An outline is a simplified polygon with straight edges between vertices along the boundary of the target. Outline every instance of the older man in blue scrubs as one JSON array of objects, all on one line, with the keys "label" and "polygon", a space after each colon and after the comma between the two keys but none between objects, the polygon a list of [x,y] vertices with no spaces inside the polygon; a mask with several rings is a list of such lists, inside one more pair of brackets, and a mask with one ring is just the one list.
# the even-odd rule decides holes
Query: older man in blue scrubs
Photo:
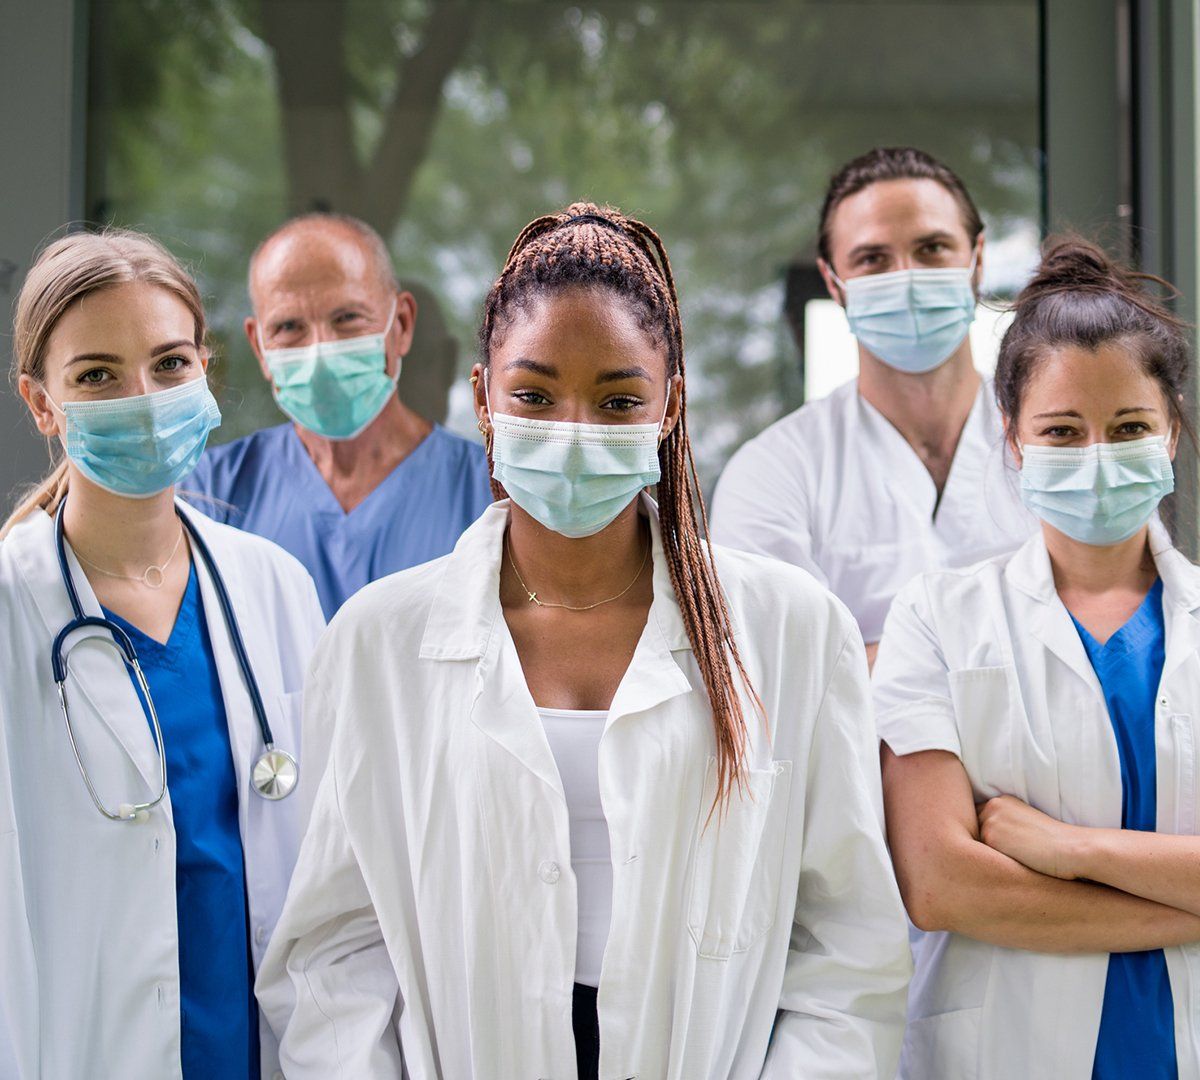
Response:
[{"label": "older man in blue scrubs", "polygon": [[182,489],[209,497],[199,504],[208,514],[273,540],[297,557],[313,576],[327,617],[331,617],[348,597],[373,579],[444,555],[492,499],[484,450],[418,415],[401,401],[396,389],[402,360],[411,345],[417,312],[414,298],[397,284],[386,247],[376,232],[361,221],[342,215],[318,213],[294,218],[265,239],[251,258],[249,281],[254,316],[245,320],[245,331],[279,406],[292,421],[209,450]]}]

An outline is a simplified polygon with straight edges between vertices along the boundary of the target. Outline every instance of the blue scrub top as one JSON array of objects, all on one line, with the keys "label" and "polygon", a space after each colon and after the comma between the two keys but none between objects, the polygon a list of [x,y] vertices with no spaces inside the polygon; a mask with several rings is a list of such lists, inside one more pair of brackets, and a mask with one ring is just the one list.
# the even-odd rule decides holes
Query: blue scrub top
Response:
[{"label": "blue scrub top", "polygon": [[348,597],[373,580],[450,553],[462,532],[492,503],[488,464],[482,448],[437,426],[358,507],[346,514],[312,461],[290,422],[208,450],[191,476],[179,483],[181,493],[195,492],[210,498],[193,500],[209,516],[270,539],[298,558],[313,577],[327,620]]},{"label": "blue scrub top", "polygon": [[[1122,782],[1122,828],[1155,832],[1157,808],[1155,723],[1155,703],[1165,657],[1165,634],[1162,581],[1158,580],[1130,619],[1102,646],[1075,620],[1075,625],[1103,690],[1117,744]],[[1092,1080],[1177,1080],[1173,1000],[1164,953],[1160,950],[1110,955],[1102,1014]]]},{"label": "blue scrub top", "polygon": [[179,955],[182,1072],[185,1080],[257,1080],[260,1074],[258,1014],[253,992],[253,964],[248,931],[248,905],[238,813],[239,801],[226,716],[214,654],[205,619],[194,563],[180,609],[167,644],[161,644],[111,611],[104,614],[130,635],[152,696],[163,732],[171,806],[176,836],[176,884]]}]

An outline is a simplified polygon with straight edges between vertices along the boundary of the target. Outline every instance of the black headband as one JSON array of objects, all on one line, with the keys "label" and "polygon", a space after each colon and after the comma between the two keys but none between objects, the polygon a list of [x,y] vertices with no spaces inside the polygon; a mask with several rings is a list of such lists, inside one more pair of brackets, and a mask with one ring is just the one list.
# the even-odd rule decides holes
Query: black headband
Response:
[{"label": "black headband", "polygon": [[578,223],[591,223],[603,226],[619,232],[623,235],[627,235],[625,228],[616,222],[597,214],[585,213],[578,215],[572,216],[560,224],[559,228]]}]

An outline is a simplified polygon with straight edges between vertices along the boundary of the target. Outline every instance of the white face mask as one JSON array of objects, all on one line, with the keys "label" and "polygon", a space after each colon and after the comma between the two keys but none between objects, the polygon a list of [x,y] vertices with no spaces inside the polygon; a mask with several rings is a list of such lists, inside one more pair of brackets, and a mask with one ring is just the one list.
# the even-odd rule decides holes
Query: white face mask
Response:
[{"label": "white face mask", "polygon": [[398,301],[394,299],[383,331],[292,348],[265,349],[260,325],[258,329],[259,344],[272,379],[274,396],[282,411],[302,427],[326,438],[344,440],[358,435],[377,418],[395,392],[401,365],[398,360],[395,376],[387,375],[386,341],[394,322]]},{"label": "white face mask", "polygon": [[966,337],[975,316],[977,302],[973,283],[978,247],[968,267],[922,268],[858,276],[843,282],[830,268],[830,274],[843,291],[847,318],[853,334],[870,353],[897,370],[916,375],[933,370],[950,358]]},{"label": "white face mask", "polygon": [[1114,545],[1132,537],[1148,522],[1164,496],[1174,490],[1173,468],[1164,438],[1156,435],[1120,443],[1096,443],[1080,447],[1061,447],[1028,444],[1022,447],[1021,500],[1034,514],[1063,533],[1083,543],[1098,546]]},{"label": "white face mask", "polygon": [[493,430],[493,453],[494,476],[516,504],[550,530],[574,539],[594,535],[608,526],[644,488],[657,483],[660,477],[658,450],[670,395],[669,386],[661,420],[655,424],[591,424],[522,418],[492,412],[488,387],[488,371],[484,370],[485,397]]}]

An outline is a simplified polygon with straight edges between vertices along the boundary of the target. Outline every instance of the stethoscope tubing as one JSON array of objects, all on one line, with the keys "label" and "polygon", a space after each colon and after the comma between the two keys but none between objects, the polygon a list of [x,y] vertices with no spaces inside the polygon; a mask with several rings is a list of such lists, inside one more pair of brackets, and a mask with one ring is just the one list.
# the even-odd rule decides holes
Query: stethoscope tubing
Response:
[{"label": "stethoscope tubing", "polygon": [[[132,641],[124,629],[107,618],[85,614],[67,559],[63,517],[65,498],[60,504],[55,516],[55,545],[61,573],[74,618],[55,635],[51,655],[52,671],[72,750],[93,802],[103,815],[110,820],[132,820],[160,803],[167,792],[166,763],[161,725]],[[67,651],[63,648],[71,634],[88,626],[106,630],[134,676],[149,711],[160,762],[160,791],[149,803],[121,804],[116,815],[105,807],[96,792],[81,756],[70,719],[65,686],[68,672]],[[263,741],[264,749],[256,764],[255,790],[266,799],[279,799],[290,793],[295,783],[295,761],[288,753],[276,750],[264,703],[225,583],[208,546],[192,523],[177,509],[177,514],[193,548],[197,551],[210,575]],[[290,767],[291,781],[281,785],[259,784],[257,770],[265,762]]]}]

